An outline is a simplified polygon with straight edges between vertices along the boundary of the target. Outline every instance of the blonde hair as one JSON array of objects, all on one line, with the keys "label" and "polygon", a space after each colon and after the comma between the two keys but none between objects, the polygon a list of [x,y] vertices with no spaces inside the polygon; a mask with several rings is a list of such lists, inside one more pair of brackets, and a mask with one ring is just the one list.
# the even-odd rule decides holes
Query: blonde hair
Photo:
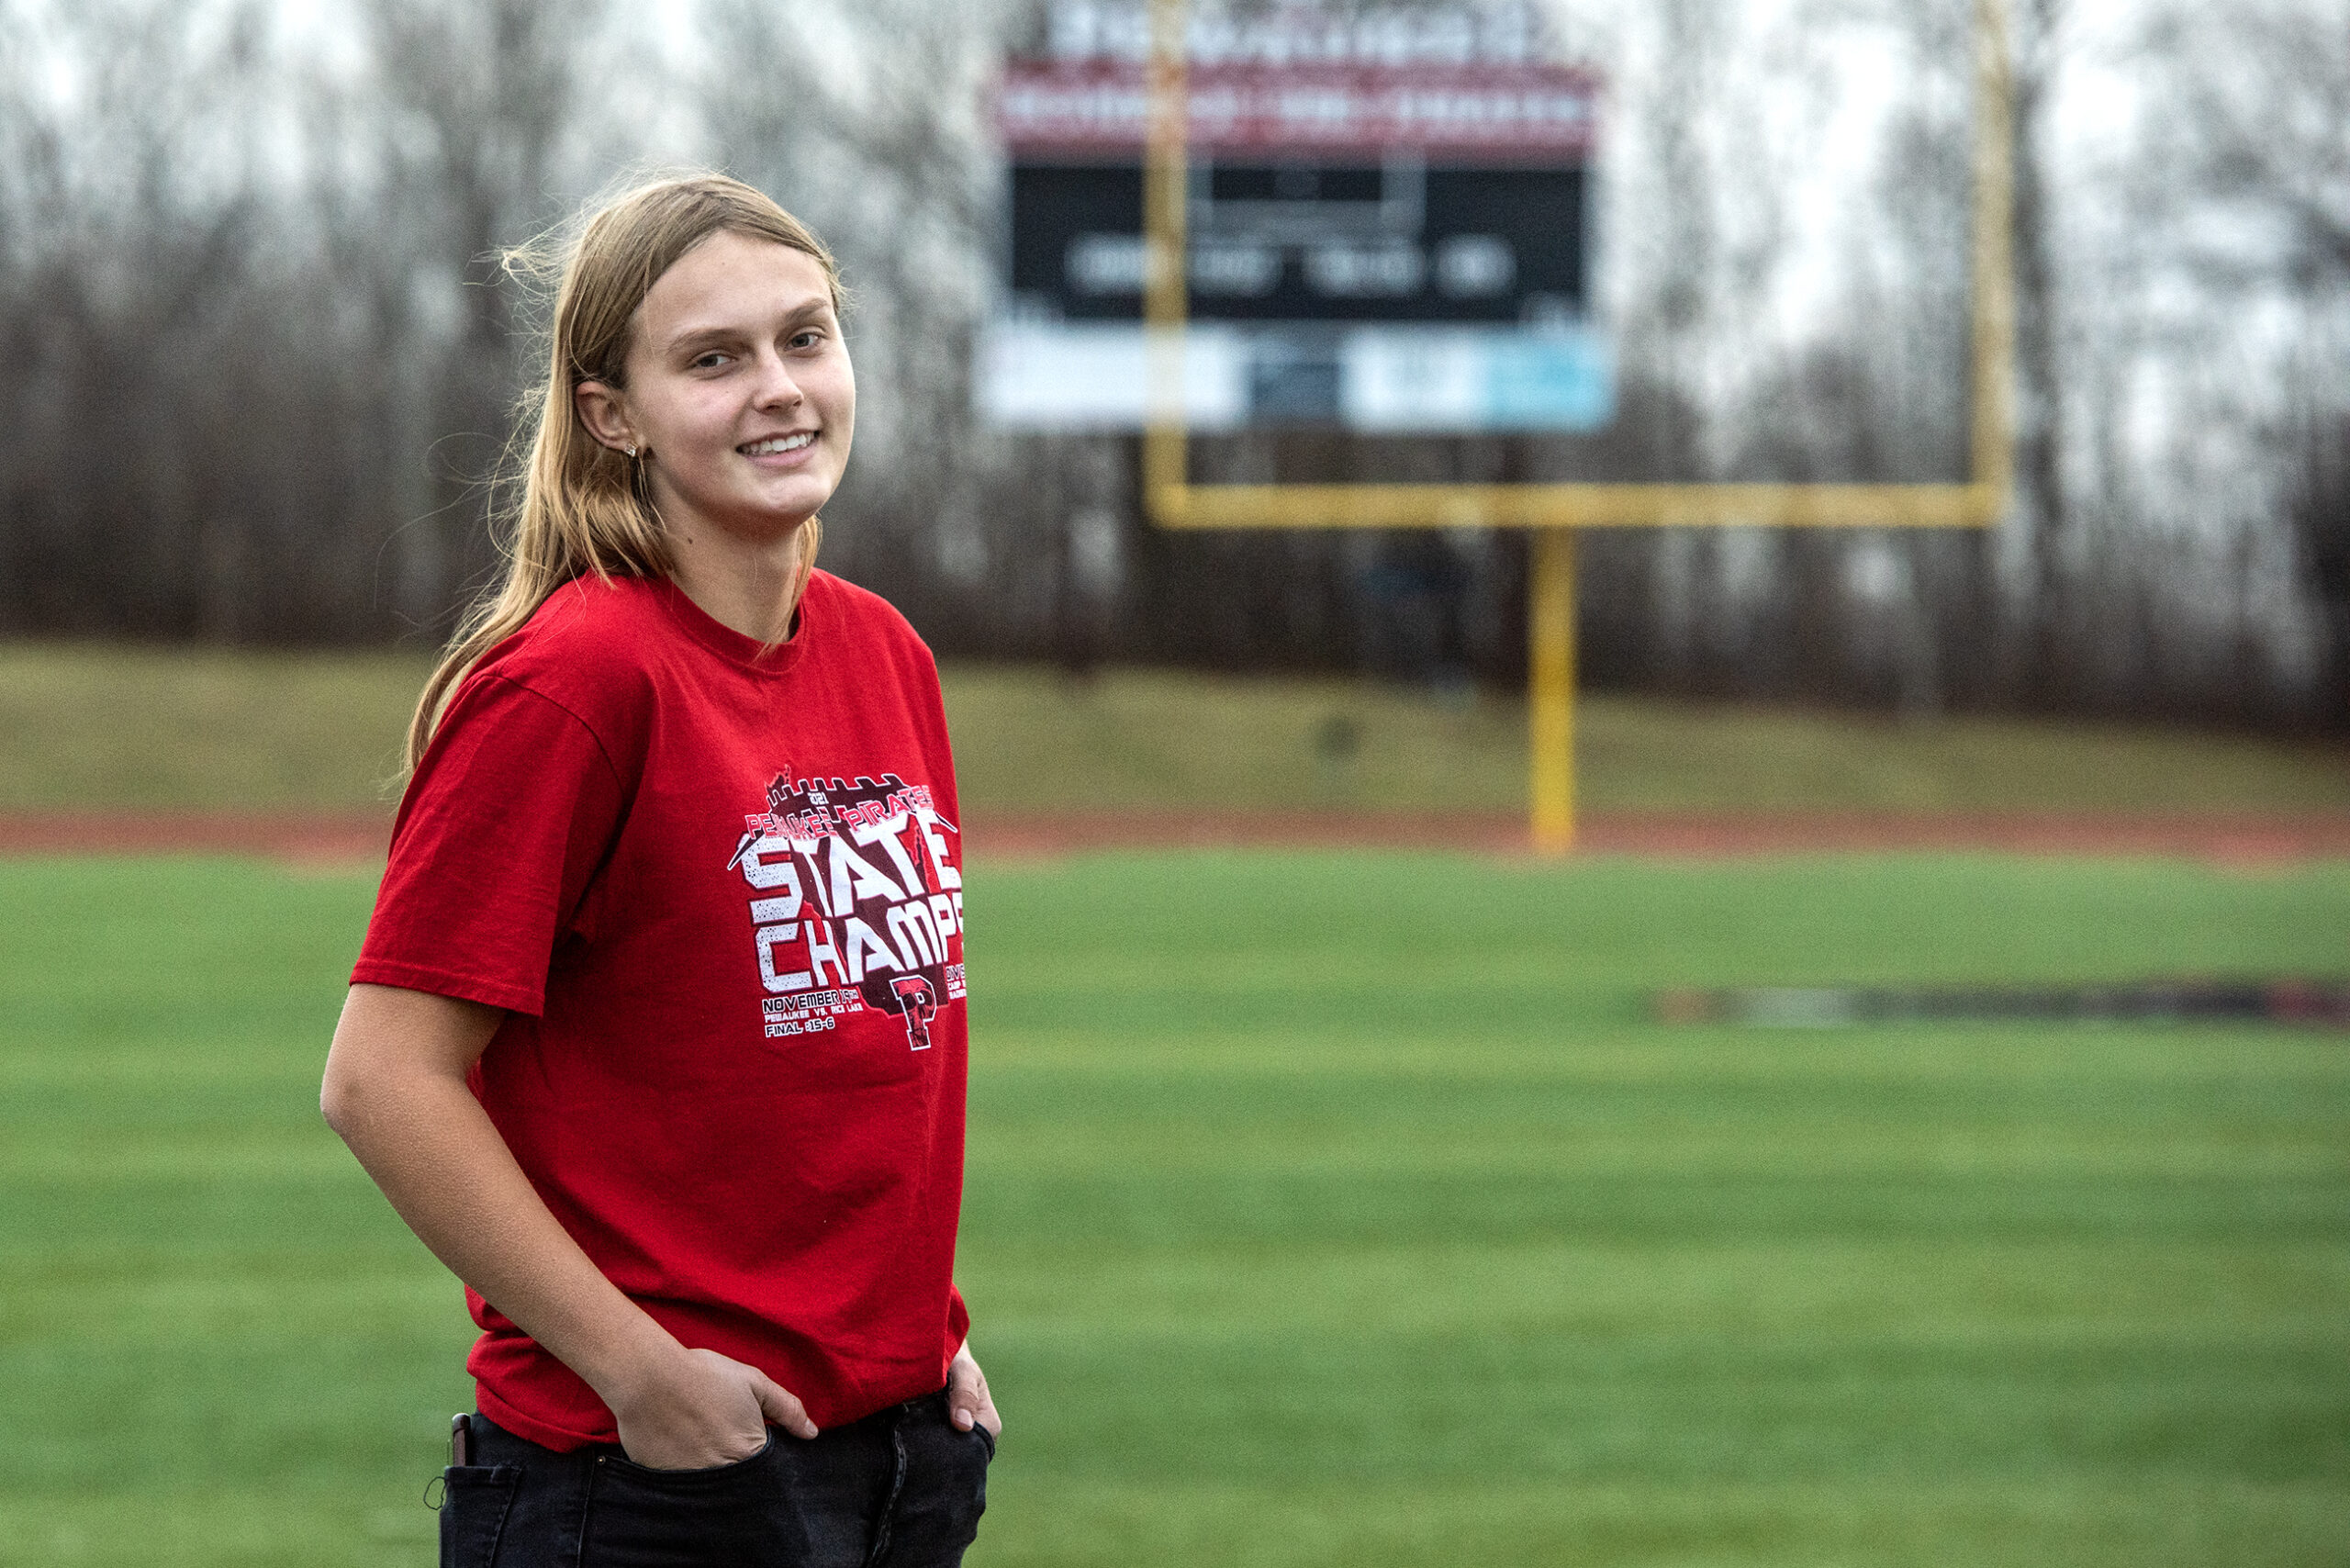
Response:
[{"label": "blonde hair", "polygon": [[[462,678],[490,650],[525,624],[555,591],[583,576],[666,577],[672,566],[667,538],[636,461],[597,442],[576,410],[575,391],[588,380],[623,389],[636,310],[657,279],[695,245],[721,230],[769,241],[806,253],[822,267],[836,311],[845,304],[837,264],[815,234],[765,195],[738,181],[710,174],[641,184],[594,207],[567,245],[545,239],[502,254],[507,275],[523,285],[556,277],[547,378],[524,397],[506,462],[505,492],[516,498],[498,519],[505,569],[500,582],[465,611],[420,696],[407,737],[406,767],[417,767]],[[811,515],[801,527],[800,574],[791,589],[791,604],[804,591],[821,539],[821,520]]]}]

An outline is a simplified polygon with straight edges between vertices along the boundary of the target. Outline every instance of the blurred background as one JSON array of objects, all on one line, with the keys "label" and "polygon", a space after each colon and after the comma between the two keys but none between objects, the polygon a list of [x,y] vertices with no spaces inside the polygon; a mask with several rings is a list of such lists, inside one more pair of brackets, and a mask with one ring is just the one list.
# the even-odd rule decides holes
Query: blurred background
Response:
[{"label": "blurred background", "polygon": [[[1141,515],[1134,431],[997,423],[984,388],[990,330],[1015,321],[1002,73],[1134,25],[1134,6],[1017,0],[0,0],[0,1564],[421,1563],[450,1412],[469,1406],[462,1299],[317,1118],[317,1073],[375,890],[408,710],[459,608],[496,569],[493,474],[538,355],[538,307],[496,261],[632,171],[717,165],[773,193],[839,252],[861,393],[857,455],[827,518],[822,566],[890,597],[940,654],[973,854],[971,1130],[960,1278],[1009,1424],[975,1564],[2334,1564],[2350,1502],[2350,4],[2336,0],[2012,0],[2016,491],[1995,530],[1590,529],[1579,555],[1581,853],[1525,855],[1528,537],[1514,530],[1163,532]],[[1579,315],[1607,346],[1607,417],[1579,429],[1355,435],[1294,425],[1198,433],[1201,479],[1956,481],[1967,469],[1975,0],[1610,0],[1280,7],[1198,3],[1196,45],[1301,26],[1432,58],[1468,30],[1599,84]]]},{"label": "blurred background", "polygon": [[[1006,172],[987,95],[1006,52],[1043,53],[1050,13],[1027,4],[232,0],[6,0],[0,37],[0,342],[13,368],[0,441],[0,633],[283,646],[430,644],[488,566],[483,492],[531,355],[531,303],[497,277],[494,252],[552,226],[625,167],[688,161],[740,174],[810,220],[838,252],[859,299],[852,327],[865,403],[855,471],[833,510],[825,562],[898,601],[944,656],[1372,673],[1509,687],[1523,678],[1523,536],[1506,532],[1163,537],[1137,519],[1131,438],[1009,433],[973,413],[969,345],[999,297]],[[2350,453],[2344,362],[2350,224],[2343,12],[2322,0],[2018,0],[2014,6],[2020,444],[2014,521],[1994,534],[1628,531],[1587,541],[1583,574],[1585,681],[1602,690],[1782,699],[1902,712],[2020,711],[2188,717],[2288,732],[2350,722]],[[1426,440],[1406,458],[1428,476],[1802,479],[1953,477],[1964,461],[1971,0],[1561,1],[1540,11],[1546,53],[1603,73],[1595,299],[1619,346],[1618,417],[1598,435]]]}]

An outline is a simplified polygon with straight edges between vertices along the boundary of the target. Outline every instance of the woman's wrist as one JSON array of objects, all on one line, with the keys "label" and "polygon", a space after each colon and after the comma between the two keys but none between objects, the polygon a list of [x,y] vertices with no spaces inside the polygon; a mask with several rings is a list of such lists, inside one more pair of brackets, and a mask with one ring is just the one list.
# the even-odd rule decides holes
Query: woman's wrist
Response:
[{"label": "woman's wrist", "polygon": [[574,1365],[574,1369],[616,1415],[635,1406],[654,1390],[676,1384],[688,1352],[677,1338],[631,1303],[637,1322],[613,1339],[586,1365]]}]

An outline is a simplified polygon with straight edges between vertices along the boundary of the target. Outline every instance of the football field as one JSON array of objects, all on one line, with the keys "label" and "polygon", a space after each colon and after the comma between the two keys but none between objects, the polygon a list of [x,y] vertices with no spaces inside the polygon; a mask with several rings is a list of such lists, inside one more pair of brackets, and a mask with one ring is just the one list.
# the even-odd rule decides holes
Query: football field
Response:
[{"label": "football field", "polygon": [[[2350,969],[2350,863],[2224,871],[2182,861],[1826,856],[1711,865],[1595,859],[1553,866],[1442,855],[1127,854],[989,863],[971,876],[972,1119],[960,1276],[1008,1422],[977,1568],[1445,1564],[2341,1565],[2350,1528],[2350,1036],[2252,1026],[1949,1025],[1803,1030],[1659,1025],[1647,1009],[1657,988],[1721,985],[2057,983]],[[0,863],[0,1562],[30,1566],[430,1562],[435,1518],[420,1499],[465,1388],[463,1302],[317,1116],[317,1072],[373,890],[369,875],[148,855]]]}]

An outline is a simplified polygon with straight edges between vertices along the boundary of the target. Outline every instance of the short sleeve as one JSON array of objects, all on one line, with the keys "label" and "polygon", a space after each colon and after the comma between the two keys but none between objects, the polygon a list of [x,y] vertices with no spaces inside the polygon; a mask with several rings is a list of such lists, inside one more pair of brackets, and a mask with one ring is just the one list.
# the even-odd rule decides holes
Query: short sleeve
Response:
[{"label": "short sleeve", "polygon": [[515,681],[486,671],[468,678],[449,708],[403,799],[385,876],[352,981],[428,991],[535,1015],[541,1013],[550,962],[620,824],[625,793],[612,762],[590,728],[565,707]]}]

